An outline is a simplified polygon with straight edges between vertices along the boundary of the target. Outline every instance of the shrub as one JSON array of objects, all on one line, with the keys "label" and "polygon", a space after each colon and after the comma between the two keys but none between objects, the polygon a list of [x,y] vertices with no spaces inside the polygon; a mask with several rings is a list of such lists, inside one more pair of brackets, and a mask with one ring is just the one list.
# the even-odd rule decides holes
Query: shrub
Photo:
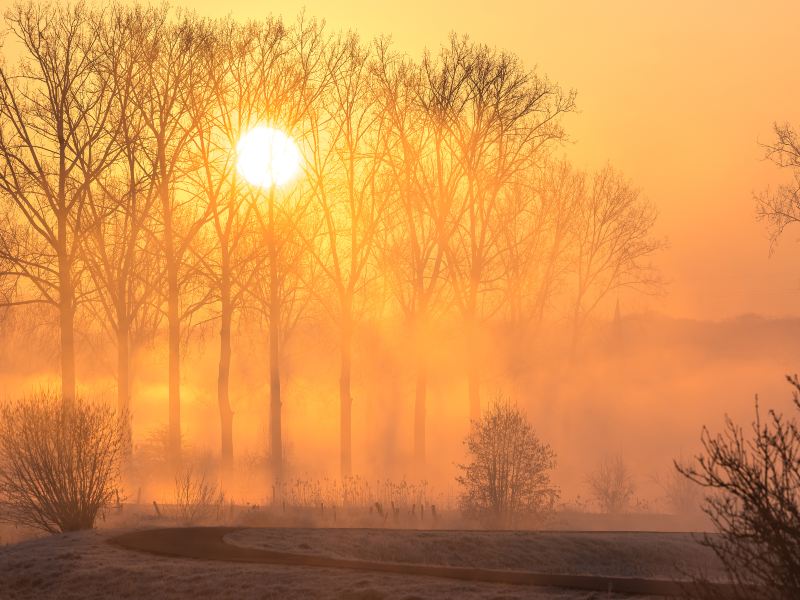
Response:
[{"label": "shrub", "polygon": [[9,403],[0,408],[0,516],[5,520],[55,533],[92,528],[99,513],[119,496],[119,467],[123,438],[119,418],[107,407],[82,400],[63,401],[59,393],[44,391]]},{"label": "shrub", "polygon": [[[667,507],[671,514],[683,516],[691,516],[700,514],[702,498],[702,488],[694,482],[681,474],[679,471],[673,468],[669,472],[665,481],[662,486]],[[680,460],[677,464],[683,464]]]},{"label": "shrub", "polygon": [[[738,591],[738,598],[779,600],[800,598],[800,422],[771,411],[763,418],[756,399],[755,419],[747,436],[742,428],[727,417],[724,432],[713,435],[704,427],[701,439],[703,451],[691,465],[675,467],[690,480],[704,487],[709,492],[703,500],[703,510],[709,517],[719,535],[705,535],[702,543],[713,550],[722,562]],[[793,402],[796,409],[800,409],[800,382],[796,377],[786,377],[793,388]]]},{"label": "shrub", "polygon": [[175,489],[177,518],[186,524],[191,524],[212,519],[219,519],[224,502],[224,493],[220,491],[214,483],[208,481],[204,473],[197,476],[192,468],[189,467],[175,476]]},{"label": "shrub", "polygon": [[549,472],[556,466],[556,456],[550,446],[540,441],[526,418],[525,414],[499,396],[491,405],[481,420],[472,423],[471,431],[464,442],[467,448],[468,462],[459,466],[463,474],[456,479],[462,488],[460,503],[462,511],[469,517],[476,517],[493,525],[508,526],[522,515],[535,515],[552,509],[559,493],[551,484]]},{"label": "shrub", "polygon": [[635,491],[635,483],[622,456],[618,455],[612,458],[607,458],[601,461],[594,473],[589,475],[588,482],[592,496],[602,513],[609,514],[619,514],[629,510]]}]

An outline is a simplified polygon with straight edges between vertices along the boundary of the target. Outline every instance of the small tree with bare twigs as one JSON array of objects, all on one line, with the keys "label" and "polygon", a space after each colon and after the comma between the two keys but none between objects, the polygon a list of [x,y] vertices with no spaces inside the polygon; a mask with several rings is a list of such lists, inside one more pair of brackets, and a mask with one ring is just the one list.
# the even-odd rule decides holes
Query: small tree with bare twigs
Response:
[{"label": "small tree with bare twigs", "polygon": [[[675,465],[679,472],[708,491],[703,507],[719,535],[706,535],[701,543],[713,550],[725,567],[736,588],[735,598],[782,600],[800,597],[800,422],[771,410],[763,417],[756,401],[756,415],[749,435],[728,417],[723,433],[714,435],[704,428],[702,435],[703,452],[688,466]],[[795,376],[786,378],[792,386],[794,407],[800,409],[800,380]]]},{"label": "small tree with bare twigs", "polygon": [[44,391],[4,405],[0,410],[0,519],[54,533],[90,529],[103,509],[119,497],[119,465],[123,441],[121,421],[110,408],[78,399],[72,402],[62,401],[60,392]]},{"label": "small tree with bare twigs", "polygon": [[622,456],[618,455],[612,458],[607,458],[601,461],[594,472],[589,475],[588,482],[592,496],[602,512],[606,514],[620,514],[629,509],[635,492],[635,482]]},{"label": "small tree with bare twigs", "polygon": [[460,502],[462,510],[466,516],[475,517],[497,526],[510,526],[518,517],[541,514],[551,509],[559,495],[558,490],[551,483],[550,472],[556,465],[556,455],[550,446],[540,440],[527,420],[525,413],[500,396],[493,401],[483,417],[478,421],[472,421],[472,428],[465,441],[468,454],[468,462],[459,466],[463,474],[456,479],[462,487]]},{"label": "small tree with bare twigs", "polygon": [[[696,516],[700,514],[702,498],[702,488],[698,485],[681,474],[678,470],[671,468],[668,473],[666,478],[660,482],[664,495],[663,498],[669,511],[674,515],[687,516]],[[679,459],[678,464],[684,464]]]},{"label": "small tree with bare twigs", "polygon": [[176,475],[175,480],[175,500],[176,516],[179,520],[188,525],[219,517],[225,500],[224,493],[218,489],[217,485],[207,479],[205,473],[196,474],[190,466]]}]

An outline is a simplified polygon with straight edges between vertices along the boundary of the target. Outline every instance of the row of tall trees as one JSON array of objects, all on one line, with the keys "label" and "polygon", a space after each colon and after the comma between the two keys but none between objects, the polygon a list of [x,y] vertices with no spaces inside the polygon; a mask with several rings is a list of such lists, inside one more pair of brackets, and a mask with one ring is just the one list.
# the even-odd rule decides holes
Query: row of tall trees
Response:
[{"label": "row of tall trees", "polygon": [[[112,5],[99,12],[80,4],[22,3],[4,15],[23,59],[16,65],[0,65],[0,289],[5,306],[42,303],[58,315],[63,398],[75,398],[75,317],[81,310],[104,330],[117,352],[118,402],[121,414],[131,414],[131,348],[165,330],[168,343],[169,456],[177,464],[181,450],[181,352],[188,332],[199,321],[215,320],[219,327],[218,393],[222,463],[229,469],[233,461],[233,409],[230,398],[232,338],[237,320],[263,321],[269,326],[270,445],[274,477],[282,470],[280,361],[287,342],[308,308],[334,326],[338,336],[341,472],[352,470],[351,429],[354,333],[369,315],[403,320],[414,355],[415,458],[424,462],[429,349],[435,342],[435,322],[446,317],[460,323],[466,333],[468,398],[472,418],[480,414],[480,333],[499,320],[518,332],[539,328],[547,316],[570,317],[574,349],[586,319],[611,292],[623,287],[650,290],[658,279],[649,259],[662,243],[651,235],[656,211],[622,175],[609,166],[589,175],[552,156],[566,136],[561,117],[574,109],[574,93],[525,68],[516,57],[456,36],[439,50],[414,61],[384,40],[365,42],[352,33],[328,33],[321,23],[301,17],[291,25],[272,18],[256,22],[208,20],[158,7]],[[297,140],[303,157],[303,174],[287,188],[260,190],[244,181],[236,168],[236,140],[257,124],[278,128]]]}]

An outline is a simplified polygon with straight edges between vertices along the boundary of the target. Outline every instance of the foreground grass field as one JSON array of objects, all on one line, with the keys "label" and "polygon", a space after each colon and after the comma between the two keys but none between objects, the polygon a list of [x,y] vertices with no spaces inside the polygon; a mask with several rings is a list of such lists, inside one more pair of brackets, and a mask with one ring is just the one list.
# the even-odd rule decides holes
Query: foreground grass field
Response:
[{"label": "foreground grass field", "polygon": [[[237,563],[159,556],[121,548],[108,541],[123,532],[116,530],[102,530],[30,540],[0,548],[0,598],[282,598],[383,599],[442,598],[502,598],[589,599],[629,597],[612,593],[488,583],[472,583],[434,577],[398,575],[326,568]],[[681,579],[690,571],[702,570],[714,579],[723,577],[718,565],[708,551],[698,545],[691,534],[671,533],[633,533],[426,531],[348,529],[252,529],[237,530],[227,535],[225,542],[242,547],[336,558],[568,574]]]}]

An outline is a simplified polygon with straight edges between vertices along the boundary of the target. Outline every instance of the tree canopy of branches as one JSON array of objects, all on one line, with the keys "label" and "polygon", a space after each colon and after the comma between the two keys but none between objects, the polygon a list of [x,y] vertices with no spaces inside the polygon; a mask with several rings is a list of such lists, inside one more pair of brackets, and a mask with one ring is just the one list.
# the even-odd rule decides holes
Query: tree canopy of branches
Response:
[{"label": "tree canopy of branches", "polygon": [[[305,317],[336,339],[338,368],[339,460],[342,474],[352,473],[353,413],[360,382],[360,336],[372,320],[398,323],[409,332],[407,368],[413,370],[414,454],[420,469],[426,459],[427,392],[432,351],[447,327],[461,341],[469,412],[477,420],[488,335],[499,322],[513,331],[519,348],[529,347],[544,323],[572,323],[575,339],[610,293],[623,287],[650,292],[659,281],[650,259],[663,244],[651,236],[657,211],[623,176],[608,166],[595,174],[581,172],[554,156],[566,135],[562,117],[575,109],[575,94],[523,64],[517,56],[456,36],[416,59],[397,50],[385,39],[363,40],[354,33],[334,33],[303,15],[290,24],[276,18],[244,23],[230,18],[211,20],[164,7],[118,4],[94,11],[85,4],[18,2],[4,14],[11,34],[23,52],[18,65],[0,64],[0,306],[5,309],[42,304],[41,323],[57,322],[63,397],[76,396],[76,319],[88,325],[77,333],[115,347],[118,414],[134,415],[134,352],[145,340],[164,340],[169,458],[177,468],[181,455],[182,366],[192,333],[209,323],[219,324],[217,384],[221,460],[229,471],[234,459],[232,377],[237,325],[264,327],[269,340],[269,445],[272,475],[279,479],[283,469],[282,360],[293,331]],[[240,137],[259,125],[281,130],[296,141],[302,155],[302,175],[281,189],[259,190],[238,174],[236,147]],[[133,435],[131,423],[125,423],[129,449]]]},{"label": "tree canopy of branches", "polygon": [[576,345],[586,316],[610,293],[621,288],[632,288],[649,292],[656,291],[661,283],[657,271],[650,262],[654,253],[664,246],[664,242],[651,236],[657,215],[655,207],[627,182],[622,175],[609,166],[594,174],[584,200],[579,203],[576,232],[574,313],[573,320],[573,350]]},{"label": "tree canopy of branches", "polygon": [[509,526],[521,517],[539,515],[552,508],[559,492],[550,482],[550,471],[555,468],[556,455],[549,445],[540,441],[523,412],[499,396],[492,403],[479,421],[473,421],[471,430],[464,443],[467,449],[468,462],[459,466],[462,473],[457,479],[462,488],[460,503],[463,511],[466,515],[484,520],[493,525]]},{"label": "tree canopy of branches", "polygon": [[97,221],[89,209],[94,185],[116,153],[113,137],[106,135],[106,125],[112,110],[115,91],[101,69],[97,30],[100,25],[84,5],[43,5],[31,3],[17,5],[5,14],[13,35],[26,51],[18,69],[12,73],[0,63],[0,190],[4,202],[12,204],[15,218],[1,230],[0,252],[8,269],[3,273],[17,283],[12,303],[40,302],[57,307],[61,349],[62,395],[66,398],[75,398],[75,355],[74,322],[77,303],[85,297],[79,257],[83,240]]},{"label": "tree canopy of branches", "polygon": [[756,196],[758,218],[766,222],[769,229],[772,243],[776,243],[783,232],[788,226],[800,222],[800,142],[797,131],[789,124],[774,124],[775,138],[773,142],[765,145],[766,157],[778,166],[791,172],[791,180],[781,185],[775,190],[766,190]]},{"label": "tree canopy of branches", "polygon": [[445,221],[449,226],[443,241],[453,301],[464,321],[469,346],[468,377],[470,414],[473,421],[480,416],[480,357],[478,353],[480,324],[499,310],[502,295],[496,292],[504,275],[499,249],[502,232],[498,224],[505,191],[534,166],[551,145],[566,136],[559,119],[565,113],[574,109],[574,92],[567,93],[546,78],[524,69],[516,57],[454,37],[437,58],[427,57],[422,66],[431,87],[433,106],[443,119],[459,174],[459,179]]},{"label": "tree canopy of branches", "polygon": [[[788,600],[800,596],[800,423],[795,416],[788,417],[771,410],[763,416],[756,399],[756,415],[749,432],[727,417],[724,431],[715,435],[704,427],[702,435],[703,453],[697,456],[693,464],[685,466],[675,463],[678,471],[707,490],[702,508],[720,535],[707,535],[702,542],[716,553],[738,588],[738,597]],[[793,407],[800,411],[800,381],[795,377],[786,377],[793,389]]]}]

